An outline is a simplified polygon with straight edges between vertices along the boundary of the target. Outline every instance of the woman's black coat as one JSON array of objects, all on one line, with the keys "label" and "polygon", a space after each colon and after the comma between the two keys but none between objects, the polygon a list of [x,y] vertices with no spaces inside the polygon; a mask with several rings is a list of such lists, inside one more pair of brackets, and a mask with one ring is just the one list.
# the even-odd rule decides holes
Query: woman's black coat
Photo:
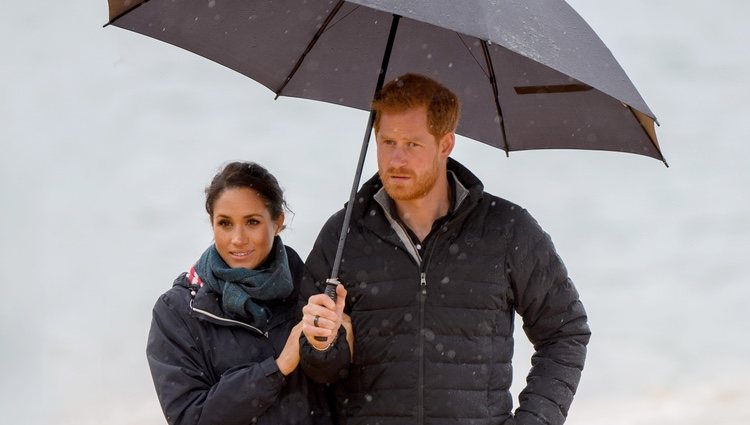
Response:
[{"label": "woman's black coat", "polygon": [[[173,425],[330,424],[331,420],[323,395],[322,387],[308,380],[298,368],[286,377],[279,371],[275,359],[283,349],[292,328],[298,321],[298,288],[304,266],[297,253],[287,246],[287,253],[295,287],[294,292],[284,300],[275,301],[269,305],[272,315],[267,334],[230,319],[222,311],[220,298],[206,286],[192,288],[185,274],[179,275],[171,289],[161,296],[154,306],[152,323],[147,346],[147,357],[160,403],[168,423]],[[194,296],[190,295],[192,289],[198,289]]]}]

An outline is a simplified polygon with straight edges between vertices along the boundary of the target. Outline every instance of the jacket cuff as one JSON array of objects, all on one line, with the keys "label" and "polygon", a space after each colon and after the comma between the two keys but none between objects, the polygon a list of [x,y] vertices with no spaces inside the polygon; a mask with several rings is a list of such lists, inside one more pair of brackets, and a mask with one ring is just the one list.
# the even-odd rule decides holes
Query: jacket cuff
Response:
[{"label": "jacket cuff", "polygon": [[280,368],[279,370],[278,365],[273,357],[268,357],[259,364],[261,370],[266,377],[270,376],[276,373],[280,373]]},{"label": "jacket cuff", "polygon": [[319,383],[330,384],[346,376],[350,360],[350,353],[349,346],[346,339],[346,332],[345,327],[341,326],[336,337],[334,344],[325,350],[319,350],[315,348],[309,343],[304,335],[301,335],[300,342],[300,364],[306,375]]}]

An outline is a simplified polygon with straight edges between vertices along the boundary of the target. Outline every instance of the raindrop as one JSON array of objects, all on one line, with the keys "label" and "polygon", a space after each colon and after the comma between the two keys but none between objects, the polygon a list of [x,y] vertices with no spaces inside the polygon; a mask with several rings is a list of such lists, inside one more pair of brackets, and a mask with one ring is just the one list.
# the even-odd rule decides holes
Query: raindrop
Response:
[{"label": "raindrop", "polygon": [[407,312],[404,316],[404,321],[409,322],[413,320],[413,318],[412,314],[408,313]]},{"label": "raindrop", "polygon": [[496,206],[496,201],[493,200],[491,203],[491,205],[492,207]]},{"label": "raindrop", "polygon": [[451,68],[453,67],[453,63],[452,62],[448,64],[448,67]]},{"label": "raindrop", "polygon": [[374,216],[376,215],[376,211],[374,209],[370,211],[369,214],[370,216]]},{"label": "raindrop", "polygon": [[442,284],[446,284],[450,282],[450,278],[447,276],[446,276],[440,281]]},{"label": "raindrop", "polygon": [[215,7],[216,3],[216,1],[214,0],[209,0],[208,4],[208,8],[211,8]]},{"label": "raindrop", "polygon": [[428,56],[426,56],[429,61],[432,57],[432,54],[430,53],[428,54],[426,55]]},{"label": "raindrop", "polygon": [[365,397],[365,399],[367,402],[371,402],[373,399],[372,395],[368,394],[366,394]]},{"label": "raindrop", "polygon": [[425,338],[425,340],[429,341],[433,341],[435,338],[435,336],[434,332],[429,329],[424,329],[423,334]]},{"label": "raindrop", "polygon": [[374,285],[371,289],[371,293],[374,295],[378,294],[379,292],[379,287],[375,286]]},{"label": "raindrop", "polygon": [[455,358],[456,354],[457,353],[453,350],[449,350],[446,354],[448,358],[452,359]]}]

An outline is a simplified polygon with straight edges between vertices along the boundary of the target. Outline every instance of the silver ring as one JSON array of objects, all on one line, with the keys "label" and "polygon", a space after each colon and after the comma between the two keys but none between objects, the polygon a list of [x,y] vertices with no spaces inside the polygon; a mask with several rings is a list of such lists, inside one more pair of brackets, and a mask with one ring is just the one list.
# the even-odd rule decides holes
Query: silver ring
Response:
[{"label": "silver ring", "polygon": [[317,314],[314,319],[313,325],[315,326],[313,327],[318,327],[318,322],[320,318],[319,314],[318,316]]}]

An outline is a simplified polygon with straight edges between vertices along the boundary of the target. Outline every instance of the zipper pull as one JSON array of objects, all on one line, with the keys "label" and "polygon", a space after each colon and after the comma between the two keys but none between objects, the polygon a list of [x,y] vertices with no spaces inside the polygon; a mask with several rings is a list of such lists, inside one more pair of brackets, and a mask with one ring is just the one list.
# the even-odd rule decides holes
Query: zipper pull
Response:
[{"label": "zipper pull", "polygon": [[426,295],[427,290],[426,289],[426,273],[422,272],[421,274],[420,272],[420,285],[421,291],[423,295]]}]

